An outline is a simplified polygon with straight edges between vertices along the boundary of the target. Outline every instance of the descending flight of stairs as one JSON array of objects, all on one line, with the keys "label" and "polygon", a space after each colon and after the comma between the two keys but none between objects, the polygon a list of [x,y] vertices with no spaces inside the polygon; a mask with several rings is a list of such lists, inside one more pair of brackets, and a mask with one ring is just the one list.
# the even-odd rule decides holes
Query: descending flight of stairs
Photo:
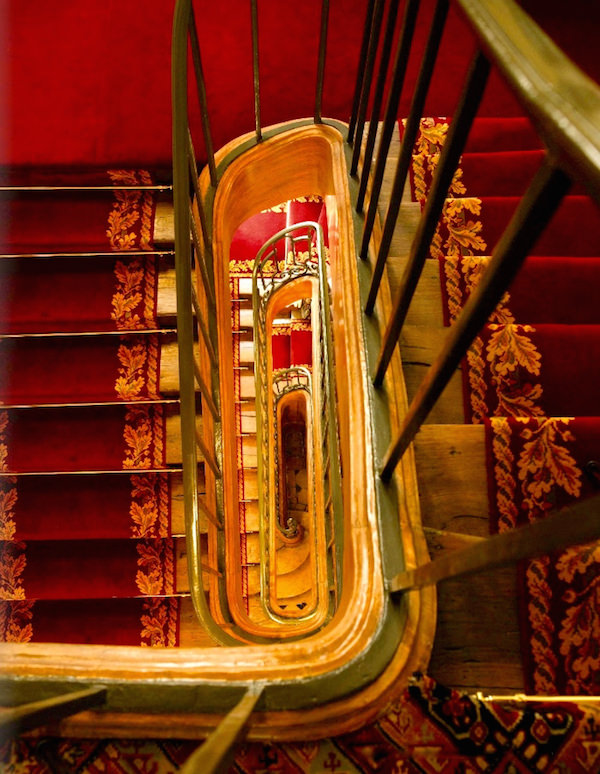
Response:
[{"label": "descending flight of stairs", "polygon": [[[426,537],[433,557],[474,543],[491,533],[541,517],[547,510],[593,494],[599,485],[585,472],[600,450],[600,423],[597,402],[597,350],[600,337],[598,302],[600,219],[592,202],[575,186],[534,248],[515,282],[415,439],[418,484]],[[565,643],[598,642],[594,630],[582,622],[595,616],[594,590],[600,567],[592,554],[571,552],[573,592],[568,590],[560,557],[527,565],[448,582],[439,586],[438,622],[429,674],[444,683],[471,690],[598,693],[597,674],[586,666],[586,655]],[[442,221],[405,324],[400,343],[409,400],[443,345],[448,325],[461,310],[499,236],[543,156],[538,139],[526,119],[476,119]],[[398,285],[435,162],[445,135],[444,118],[423,121],[411,168],[411,180],[392,246],[390,276],[392,288]],[[541,590],[530,580],[539,571],[547,574]],[[574,615],[580,615],[581,630],[568,631]],[[575,593],[577,606],[563,608]]]},{"label": "descending flight of stairs", "polygon": [[[253,216],[240,226],[232,240],[230,269],[232,273],[231,288],[235,391],[238,415],[237,442],[238,446],[240,502],[240,523],[242,566],[242,590],[248,615],[254,623],[265,623],[269,620],[263,608],[260,591],[260,548],[257,469],[255,363],[256,356],[253,337],[252,284],[252,266],[254,258],[263,244],[282,228],[304,220],[323,220],[324,209],[321,203],[292,201]],[[277,540],[276,566],[278,606],[283,610],[301,611],[314,601],[314,557],[310,556],[311,535],[305,531],[300,541],[287,541],[281,538]],[[306,332],[290,330],[286,334],[272,337],[273,368],[284,368],[307,363]],[[279,254],[283,254],[284,246],[279,244]]]}]

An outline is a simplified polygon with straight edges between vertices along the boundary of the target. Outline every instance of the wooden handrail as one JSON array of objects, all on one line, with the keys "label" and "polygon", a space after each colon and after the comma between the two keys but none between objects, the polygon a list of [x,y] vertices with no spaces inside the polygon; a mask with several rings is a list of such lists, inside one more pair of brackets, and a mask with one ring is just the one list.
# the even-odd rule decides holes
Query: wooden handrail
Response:
[{"label": "wooden handrail", "polygon": [[513,93],[531,119],[541,139],[550,152],[556,164],[585,186],[596,202],[600,205],[600,87],[581,71],[513,0],[455,0],[479,39],[481,47],[505,78]]}]

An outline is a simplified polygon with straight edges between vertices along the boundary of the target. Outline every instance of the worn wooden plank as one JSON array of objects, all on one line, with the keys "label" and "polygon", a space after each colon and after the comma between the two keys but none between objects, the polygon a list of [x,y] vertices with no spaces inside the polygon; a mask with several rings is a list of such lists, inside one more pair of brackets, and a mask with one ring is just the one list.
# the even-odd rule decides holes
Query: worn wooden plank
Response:
[{"label": "worn wooden plank", "polygon": [[480,425],[423,425],[415,440],[415,449],[420,499],[424,526],[440,530],[483,536],[489,535],[489,505],[488,501],[484,427]]}]

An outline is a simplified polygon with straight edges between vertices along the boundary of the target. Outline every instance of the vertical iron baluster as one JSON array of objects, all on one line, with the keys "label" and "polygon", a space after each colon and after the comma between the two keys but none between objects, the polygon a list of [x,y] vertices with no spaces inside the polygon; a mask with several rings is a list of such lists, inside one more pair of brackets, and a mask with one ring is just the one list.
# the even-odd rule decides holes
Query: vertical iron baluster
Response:
[{"label": "vertical iron baluster", "polygon": [[251,0],[252,39],[253,59],[254,102],[255,110],[255,128],[257,142],[262,141],[262,133],[260,111],[260,87],[259,64],[258,35],[258,21],[257,0]]},{"label": "vertical iron baluster", "polygon": [[329,8],[329,0],[322,0],[320,37],[317,73],[316,93],[315,104],[315,114],[314,119],[316,124],[322,122],[322,102],[323,86],[326,52],[328,24]]},{"label": "vertical iron baluster", "polygon": [[360,99],[354,141],[354,146],[350,172],[351,175],[355,175],[357,168],[369,99],[375,62],[381,29],[385,0],[375,0],[375,6],[373,20],[366,61],[364,79]]},{"label": "vertical iron baluster", "polygon": [[360,97],[363,85],[365,64],[372,24],[373,9],[375,0],[369,0],[366,13],[363,32],[363,36],[359,58],[354,95],[352,105],[347,138],[348,143],[352,143],[356,124]]},{"label": "vertical iron baluster", "polygon": [[[381,107],[387,75],[399,4],[399,0],[391,0],[389,8],[379,66],[379,70],[372,105],[369,129],[363,162],[362,177],[368,176],[371,166]],[[360,155],[360,149],[358,141],[354,148],[351,170],[351,174],[356,171]]]},{"label": "vertical iron baluster", "polygon": [[217,182],[217,177],[211,131],[210,126],[207,99],[198,37],[194,14],[193,5],[191,5],[189,31],[192,56],[195,73],[202,126],[210,175],[211,185],[216,188]]},{"label": "vertical iron baluster", "polygon": [[498,304],[536,241],[548,223],[570,186],[570,179],[563,171],[555,167],[547,158],[537,173],[495,248],[491,261],[479,284],[450,330],[442,351],[428,371],[409,408],[398,437],[390,446],[385,458],[381,474],[382,480],[388,481],[400,459],[466,354],[474,339]]},{"label": "vertical iron baluster", "polygon": [[[490,68],[489,62],[482,53],[478,53],[473,61],[468,75],[457,111],[453,120],[435,172],[430,192],[413,241],[408,261],[398,291],[393,310],[388,321],[381,351],[374,377],[374,384],[379,387],[382,382],[398,338],[427,257],[435,230],[443,210],[443,206],[456,169],[473,120],[481,100]],[[374,270],[371,287],[367,302],[368,314],[373,310],[383,268],[383,263],[378,262]]]},{"label": "vertical iron baluster", "polygon": [[[371,296],[377,292],[379,282],[388,254],[399,211],[400,204],[416,138],[442,35],[448,10],[448,0],[438,0],[423,59],[404,134],[384,226],[372,282]],[[372,313],[373,305],[368,303],[366,309],[367,315]]]},{"label": "vertical iron baluster", "polygon": [[[380,140],[370,196],[370,201],[364,228],[360,257],[366,259],[368,255],[368,246],[373,226],[383,179],[387,157],[397,118],[398,108],[412,42],[418,9],[420,0],[408,0],[406,8],[396,54]],[[356,212],[362,212],[367,188],[369,168],[365,166],[362,172],[356,206]]]}]

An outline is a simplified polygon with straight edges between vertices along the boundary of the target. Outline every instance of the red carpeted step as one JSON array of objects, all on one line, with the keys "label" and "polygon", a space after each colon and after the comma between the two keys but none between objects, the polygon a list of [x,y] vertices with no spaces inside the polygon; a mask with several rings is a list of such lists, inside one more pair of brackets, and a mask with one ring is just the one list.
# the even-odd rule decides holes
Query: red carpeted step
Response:
[{"label": "red carpeted step", "polygon": [[492,324],[484,327],[470,356],[471,370],[465,368],[466,382],[469,396],[466,409],[468,415],[470,407],[480,413],[484,402],[488,416],[592,416],[600,413],[597,385],[600,381],[600,360],[592,355],[600,350],[600,325],[500,325]]},{"label": "red carpeted step", "polygon": [[290,334],[290,355],[291,365],[299,365],[312,366],[312,332],[309,328],[308,330],[292,330]]},{"label": "red carpeted step", "polygon": [[161,346],[168,341],[168,335],[138,334],[130,336],[97,336],[8,339],[0,340],[0,402],[6,404],[30,404],[148,400],[160,399],[158,390]]},{"label": "red carpeted step", "polygon": [[119,645],[136,646],[142,645],[175,646],[179,644],[178,626],[181,603],[181,597],[161,597],[163,598],[83,599],[24,601],[0,601],[0,641],[56,642],[78,644]]},{"label": "red carpeted step", "polygon": [[[259,213],[245,220],[238,228],[233,236],[230,248],[230,260],[238,262],[248,262],[248,272],[251,276],[255,257],[263,245],[275,234],[286,227],[286,213],[282,209],[277,211],[267,211]],[[284,246],[281,240],[276,246],[279,260],[283,255]]]},{"label": "red carpeted step", "polygon": [[[524,563],[520,567],[519,593],[520,597],[522,644],[527,692],[542,694],[598,694],[600,687],[600,669],[597,656],[600,649],[597,591],[600,574],[600,555],[597,542]],[[486,439],[489,465],[490,509],[494,517],[492,524],[494,531],[504,531],[544,517],[551,510],[597,493],[598,482],[584,473],[590,460],[598,463],[600,447],[600,417],[575,418],[493,419],[486,421]]]},{"label": "red carpeted step", "polygon": [[36,540],[25,542],[0,541],[0,558],[5,571],[3,599],[86,599],[170,594],[175,589],[175,542],[171,537],[139,540],[133,539],[44,541]]},{"label": "red carpeted step", "polygon": [[[144,249],[151,249],[153,236],[155,197],[152,192],[128,191],[90,191],[80,192],[58,191],[44,192],[0,192],[0,252],[4,254],[38,252],[69,252]],[[134,174],[131,179],[136,179],[140,176]],[[137,236],[140,244],[136,249]]]},{"label": "red carpeted step", "polygon": [[[437,245],[434,240],[432,258],[456,248],[462,254],[466,250],[474,254],[490,254],[498,241],[520,201],[520,197],[486,197],[479,199],[470,198],[447,200]],[[592,200],[585,196],[566,196],[539,240],[534,244],[531,254],[546,256],[597,256],[600,252],[600,212]]]},{"label": "red carpeted step", "polygon": [[[57,257],[46,259],[0,259],[0,334],[11,333],[72,332],[156,327],[154,302],[159,264],[158,256],[121,256],[118,261],[110,257]],[[130,300],[128,309],[120,300],[126,297]],[[130,302],[138,296],[139,302],[132,307]]]},{"label": "red carpeted step", "polygon": [[495,151],[513,151],[532,150],[541,148],[541,142],[529,119],[524,116],[510,117],[478,117],[474,119],[465,148],[465,152],[473,153]]},{"label": "red carpeted step", "polygon": [[273,364],[272,365],[273,369],[282,369],[289,368],[291,362],[290,357],[290,335],[273,335],[271,339]]},{"label": "red carpeted step", "polygon": [[164,468],[165,462],[164,442],[165,424],[165,408],[161,405],[130,404],[119,406],[24,409],[10,409],[0,412],[0,419],[5,419],[1,439],[6,447],[5,471],[11,473],[75,471],[94,471],[148,468]]},{"label": "red carpeted step", "polygon": [[39,540],[72,540],[142,537],[167,537],[171,534],[170,519],[172,473],[146,473],[142,471],[130,474],[112,474],[8,477],[0,478],[0,500],[5,517],[11,521],[10,529],[5,525],[5,536],[16,541]]},{"label": "red carpeted step", "polygon": [[[597,286],[600,275],[600,257],[589,257],[529,256],[510,288],[507,304],[516,323],[600,324],[600,307]],[[448,267],[448,277],[446,277],[446,258],[440,259],[441,284],[444,297],[445,324],[449,323],[447,312],[448,308],[448,283],[461,293],[463,306],[470,294],[469,282],[473,273],[483,271],[488,262],[488,258],[467,257],[457,259],[457,263]]]}]

